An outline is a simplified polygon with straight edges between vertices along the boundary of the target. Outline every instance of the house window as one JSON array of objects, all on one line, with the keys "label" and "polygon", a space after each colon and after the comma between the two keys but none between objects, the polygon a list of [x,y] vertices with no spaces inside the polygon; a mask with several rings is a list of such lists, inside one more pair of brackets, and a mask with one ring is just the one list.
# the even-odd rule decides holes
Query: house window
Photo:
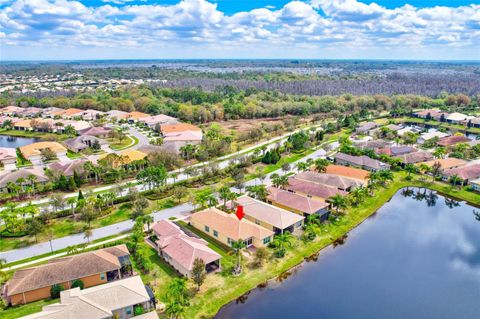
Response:
[{"label": "house window", "polygon": [[209,232],[209,226],[205,226],[204,228],[206,232]]},{"label": "house window", "polygon": [[231,238],[227,238],[227,243],[230,245],[232,245],[233,241]]},{"label": "house window", "polygon": [[103,274],[100,274],[100,278],[101,280],[105,280],[105,273],[101,273]]},{"label": "house window", "polygon": [[296,228],[298,228],[302,226],[302,222],[301,221],[296,223]]},{"label": "house window", "polygon": [[269,243],[270,243],[271,239],[270,237],[267,237],[263,239],[263,244],[265,244],[265,245]]},{"label": "house window", "polygon": [[132,315],[132,307],[128,307],[130,308],[126,308],[126,314],[128,315]]},{"label": "house window", "polygon": [[218,237],[218,233],[215,229],[213,232],[214,237]]},{"label": "house window", "polygon": [[258,225],[260,225],[260,221],[257,219],[256,218],[255,223]]}]

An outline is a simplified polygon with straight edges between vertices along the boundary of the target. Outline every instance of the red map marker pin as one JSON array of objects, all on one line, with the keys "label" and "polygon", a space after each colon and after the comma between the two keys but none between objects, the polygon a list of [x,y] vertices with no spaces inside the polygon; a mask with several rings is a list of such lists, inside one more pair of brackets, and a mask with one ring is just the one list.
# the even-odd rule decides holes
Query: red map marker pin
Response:
[{"label": "red map marker pin", "polygon": [[243,211],[243,206],[239,205],[238,207],[237,205],[236,215],[239,220],[243,220],[242,219],[244,216],[245,215]]}]

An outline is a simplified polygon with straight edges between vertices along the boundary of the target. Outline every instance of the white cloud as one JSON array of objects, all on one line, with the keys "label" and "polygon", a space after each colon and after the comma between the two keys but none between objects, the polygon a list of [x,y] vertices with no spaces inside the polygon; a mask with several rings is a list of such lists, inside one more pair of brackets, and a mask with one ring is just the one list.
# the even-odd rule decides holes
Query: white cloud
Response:
[{"label": "white cloud", "polygon": [[381,52],[388,50],[414,53],[420,49],[424,52],[436,52],[445,46],[461,48],[468,53],[480,49],[480,5],[453,7],[435,7],[419,9],[410,5],[389,9],[373,3],[367,5],[356,0],[331,0],[293,1],[278,9],[269,6],[235,14],[229,16],[220,11],[216,4],[203,0],[185,0],[173,5],[166,5],[145,3],[135,4],[130,0],[102,0],[107,4],[96,7],[88,6],[89,1],[57,0],[17,0],[0,9],[0,28],[7,53],[10,47],[40,47],[45,44],[61,47],[100,47],[151,51],[156,52],[172,52],[181,48],[180,52],[226,52],[227,48],[239,52],[298,52],[307,52],[295,48],[310,48],[312,53],[329,51],[356,52],[368,52],[374,50]]}]

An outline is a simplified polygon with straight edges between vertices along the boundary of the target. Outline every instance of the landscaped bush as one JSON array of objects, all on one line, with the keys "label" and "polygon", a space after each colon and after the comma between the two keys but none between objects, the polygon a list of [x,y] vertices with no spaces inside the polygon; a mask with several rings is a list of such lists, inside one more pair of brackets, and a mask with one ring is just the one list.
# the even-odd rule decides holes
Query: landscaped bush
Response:
[{"label": "landscaped bush", "polygon": [[71,285],[71,288],[75,288],[77,287],[81,289],[84,289],[84,284],[82,280],[78,279],[77,279],[73,281]]},{"label": "landscaped bush", "polygon": [[64,292],[64,287],[62,285],[58,284],[53,284],[50,291],[51,293],[51,297],[52,299],[56,299],[60,297],[60,294],[63,290]]}]

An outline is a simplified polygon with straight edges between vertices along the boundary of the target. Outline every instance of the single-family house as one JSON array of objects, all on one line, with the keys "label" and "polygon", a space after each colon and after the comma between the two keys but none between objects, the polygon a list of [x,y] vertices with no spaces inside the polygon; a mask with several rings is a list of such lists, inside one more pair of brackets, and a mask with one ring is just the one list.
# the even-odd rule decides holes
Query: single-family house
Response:
[{"label": "single-family house", "polygon": [[226,245],[231,246],[233,242],[243,240],[246,246],[262,247],[267,245],[273,240],[274,232],[250,221],[245,218],[239,219],[236,214],[230,214],[213,207],[198,212],[191,215],[189,221],[191,225],[206,234],[218,241]]},{"label": "single-family house", "polygon": [[378,124],[374,122],[367,122],[357,127],[355,132],[358,134],[369,134],[369,132],[378,127]]},{"label": "single-family house", "polygon": [[353,179],[362,181],[365,185],[369,177],[369,172],[365,170],[346,166],[330,164],[326,168],[325,173],[330,174],[347,177]]},{"label": "single-family house", "polygon": [[272,231],[276,234],[282,234],[286,232],[292,233],[302,228],[305,218],[301,215],[289,211],[269,204],[245,195],[241,196],[229,203],[229,207],[243,207],[243,213],[245,214],[245,218],[256,224],[268,229]]},{"label": "single-family house", "polygon": [[399,146],[393,146],[375,149],[375,153],[378,154],[385,154],[391,156],[398,156],[418,151],[414,147],[402,145],[397,145]]},{"label": "single-family house", "polygon": [[23,110],[23,108],[22,107],[14,106],[6,106],[8,107],[1,108],[0,111],[1,114],[8,115],[12,116],[20,114]]},{"label": "single-family house", "polygon": [[68,126],[72,126],[78,134],[79,131],[83,131],[91,127],[91,126],[90,122],[85,121],[81,120],[66,120],[62,122],[65,125],[58,127],[56,127],[57,131],[57,132],[62,133],[65,129]]},{"label": "single-family house", "polygon": [[295,175],[296,179],[304,180],[329,186],[337,188],[337,189],[349,192],[353,189],[365,185],[361,180],[348,178],[348,177],[325,173],[321,174],[313,171],[306,171]]},{"label": "single-family house", "polygon": [[470,181],[470,184],[473,190],[477,192],[480,192],[480,179],[478,179]]},{"label": "single-family house", "polygon": [[417,127],[415,127],[407,126],[397,131],[397,135],[401,137],[408,133],[412,133],[414,134],[419,133],[423,130]]},{"label": "single-family house", "polygon": [[48,107],[44,109],[42,109],[41,116],[45,118],[52,118],[59,112],[63,110],[61,108],[53,107]]},{"label": "single-family house", "polygon": [[439,146],[446,147],[450,147],[460,143],[468,143],[472,140],[462,135],[455,135],[453,136],[445,137],[440,139],[437,144]]},{"label": "single-family house", "polygon": [[128,113],[127,118],[126,116],[127,121],[131,123],[139,121],[142,118],[148,117],[149,115],[145,113],[136,111],[131,111],[133,112]]},{"label": "single-family house", "polygon": [[92,121],[100,118],[106,114],[105,112],[100,111],[91,109],[87,109],[87,110],[82,111],[79,116],[84,120],[88,121]]},{"label": "single-family house", "polygon": [[445,182],[446,181],[450,180],[452,176],[456,176],[461,179],[463,185],[469,184],[470,181],[475,180],[480,178],[480,164],[473,164],[471,165],[467,165],[460,167],[456,168],[446,169],[442,171],[442,178]]},{"label": "single-family house", "polygon": [[35,167],[31,168],[22,168],[18,170],[12,172],[8,171],[3,171],[0,175],[0,191],[8,193],[14,191],[8,188],[11,182],[18,185],[17,181],[21,180],[23,181],[20,187],[25,186],[32,186],[32,184],[44,184],[49,180],[45,173],[43,169],[39,167]]},{"label": "single-family house", "polygon": [[99,138],[104,138],[108,137],[108,136],[112,130],[111,128],[107,127],[89,127],[78,131],[79,135],[84,135],[93,136]]},{"label": "single-family house", "polygon": [[348,193],[342,190],[337,189],[337,188],[325,185],[295,178],[296,177],[292,177],[288,179],[289,184],[284,188],[287,190],[304,196],[316,198],[322,200],[328,200],[329,198],[338,194],[343,195],[347,195]]},{"label": "single-family house", "polygon": [[417,141],[418,144],[423,144],[427,141],[432,139],[435,138],[442,139],[440,138],[448,137],[450,134],[434,130],[432,131],[426,132],[421,134]]},{"label": "single-family house", "polygon": [[393,132],[397,132],[403,128],[403,125],[389,124],[390,125],[386,125],[386,128]]},{"label": "single-family house", "polygon": [[168,116],[163,114],[162,114],[157,115],[144,117],[140,117],[138,121],[151,128],[154,129],[159,125],[170,124],[177,124],[178,120],[176,118]]},{"label": "single-family house", "polygon": [[284,190],[276,187],[271,186],[267,188],[269,194],[267,197],[267,202],[273,205],[306,217],[315,214],[319,216],[321,220],[325,220],[328,216],[329,211],[328,210],[329,205],[326,201],[305,196]]},{"label": "single-family house", "polygon": [[57,142],[44,141],[46,142],[41,142],[33,143],[28,145],[22,146],[19,149],[25,159],[29,160],[34,165],[40,165],[43,161],[42,155],[42,151],[47,149],[53,152],[60,161],[65,160],[63,161],[68,161],[66,154],[67,150],[64,146]]},{"label": "single-family house", "polygon": [[394,157],[399,159],[403,165],[410,164],[414,164],[418,163],[432,160],[434,158],[431,152],[421,150],[421,151],[414,152],[396,156]]},{"label": "single-family house", "polygon": [[16,169],[16,164],[17,158],[16,149],[12,148],[0,147],[0,164],[6,172],[7,171],[11,171]]},{"label": "single-family house", "polygon": [[59,302],[45,306],[41,312],[21,317],[20,319],[111,319],[126,319],[130,318],[143,319],[159,319],[155,310],[156,304],[156,299],[151,289],[143,283],[139,275],[107,283],[103,285],[84,289],[76,288],[66,290],[61,292]]},{"label": "single-family house", "polygon": [[26,107],[28,108],[24,108],[23,111],[18,114],[19,115],[30,118],[39,116],[42,113],[43,109],[36,107]]},{"label": "single-family house", "polygon": [[108,146],[108,143],[104,140],[101,139],[94,136],[86,135],[82,135],[72,138],[68,139],[63,142],[66,147],[70,150],[74,152],[79,152],[86,149],[91,148],[95,146],[99,146],[97,150],[104,149]]},{"label": "single-family house", "polygon": [[70,108],[66,109],[63,109],[59,111],[52,113],[54,117],[61,117],[65,119],[71,119],[75,117],[80,117],[80,116],[83,111],[83,110],[76,108]]},{"label": "single-family house", "polygon": [[127,118],[129,114],[130,113],[118,110],[111,110],[107,112],[106,113],[107,117],[109,120],[114,122],[122,120],[127,119]]},{"label": "single-family house", "polygon": [[355,156],[339,152],[334,155],[335,163],[342,165],[351,166],[363,169],[374,172],[386,169],[390,169],[390,165],[386,163],[376,160],[364,155],[360,156]]},{"label": "single-family house", "polygon": [[476,128],[480,128],[480,118],[478,117],[474,117],[476,118],[473,118],[463,121],[462,124],[467,125],[465,126]]},{"label": "single-family house", "polygon": [[380,139],[376,140],[364,141],[356,143],[355,142],[355,146],[360,149],[369,149],[373,150],[374,149],[387,147],[391,145],[391,142],[390,142],[383,140]]},{"label": "single-family house", "polygon": [[81,280],[85,288],[102,284],[132,275],[132,269],[129,257],[129,252],[125,244],[70,256],[54,259],[47,263],[39,266],[23,269],[16,271],[12,278],[5,284],[2,295],[8,304],[14,305],[23,304],[51,297],[51,287],[57,284],[62,286],[66,289],[70,289],[72,284],[76,280]]},{"label": "single-family house", "polygon": [[461,159],[450,157],[451,158],[440,159],[436,159],[428,161],[421,163],[431,167],[437,163],[440,164],[440,169],[442,170],[454,168],[458,168],[466,165],[468,162],[462,159]]},{"label": "single-family house", "polygon": [[474,118],[473,116],[469,116],[461,113],[455,112],[450,114],[446,117],[446,121],[449,123],[456,124],[460,124],[465,121],[467,121]]},{"label": "single-family house", "polygon": [[73,176],[76,171],[77,174],[81,174],[85,172],[84,164],[89,161],[86,159],[76,159],[71,161],[62,163],[58,161],[48,165],[48,169],[54,176],[58,176],[63,175],[69,177],[69,176]]},{"label": "single-family house", "polygon": [[162,220],[155,223],[152,228],[153,232],[157,238],[155,244],[159,255],[169,264],[181,274],[186,277],[191,277],[195,259],[201,259],[205,265],[205,270],[207,273],[219,270],[221,266],[221,256],[212,249],[208,247],[208,242],[202,239],[188,235],[177,225],[173,222],[168,220]]},{"label": "single-family house", "polygon": [[424,110],[414,113],[413,116],[416,117],[425,119],[429,118],[437,121],[444,120],[449,116],[449,113],[447,113],[437,109],[426,109],[428,110]]}]

